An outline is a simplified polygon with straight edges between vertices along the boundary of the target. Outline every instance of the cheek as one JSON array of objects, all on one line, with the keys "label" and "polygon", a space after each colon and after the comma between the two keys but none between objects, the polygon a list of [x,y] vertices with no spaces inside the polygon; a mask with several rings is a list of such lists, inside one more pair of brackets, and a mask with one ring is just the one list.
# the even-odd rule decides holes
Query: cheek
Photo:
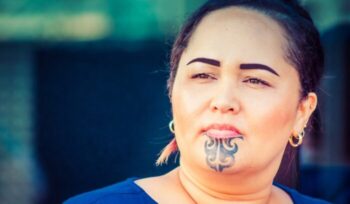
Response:
[{"label": "cheek", "polygon": [[[296,114],[295,103],[287,99],[280,100],[280,97],[272,99],[271,96],[268,101],[267,99],[261,100],[255,100],[255,104],[250,100],[245,110],[245,123],[247,132],[246,145],[242,146],[244,160],[250,165],[265,168],[266,164],[270,164],[271,162],[276,161],[283,152],[288,142],[288,140],[294,124]],[[255,155],[253,157],[249,155]]]},{"label": "cheek", "polygon": [[273,99],[269,98],[263,101],[257,102],[254,104],[250,101],[251,108],[246,108],[250,110],[248,114],[247,118],[250,118],[248,125],[250,125],[248,130],[253,130],[252,135],[256,135],[257,140],[256,140],[259,144],[263,144],[267,146],[276,145],[281,145],[283,148],[288,139],[293,127],[296,115],[296,103],[298,102],[292,100],[288,97],[282,97],[280,96]]},{"label": "cheek", "polygon": [[202,94],[198,94],[198,92],[191,90],[193,89],[186,88],[185,84],[174,84],[172,99],[172,106],[174,121],[176,126],[175,130],[176,130],[177,135],[181,135],[183,137],[187,137],[187,135],[193,134],[196,128],[200,123],[200,115],[202,111],[206,107],[205,96]]},{"label": "cheek", "polygon": [[172,94],[172,106],[173,114],[175,125],[177,121],[178,130],[177,128],[178,133],[182,135],[189,134],[193,134],[192,129],[198,128],[198,126],[203,118],[203,113],[207,110],[212,92],[213,86],[201,84],[197,84],[188,79],[191,76],[187,76],[188,73],[181,68],[179,68],[173,87]]},{"label": "cheek", "polygon": [[205,138],[200,135],[200,130],[201,126],[206,118],[204,116],[208,109],[209,100],[210,96],[210,91],[204,93],[202,89],[197,88],[187,84],[183,81],[179,82],[174,84],[172,95],[172,104],[173,116],[175,127],[175,134],[178,146],[181,153],[181,157],[187,160],[191,161],[195,158],[203,158],[203,146]]}]

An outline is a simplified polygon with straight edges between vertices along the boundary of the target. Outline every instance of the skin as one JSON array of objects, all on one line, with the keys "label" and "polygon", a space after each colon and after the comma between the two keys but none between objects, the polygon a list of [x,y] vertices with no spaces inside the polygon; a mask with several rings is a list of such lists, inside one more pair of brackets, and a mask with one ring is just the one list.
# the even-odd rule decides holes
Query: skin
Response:
[{"label": "skin", "polygon": [[[179,167],[165,176],[143,179],[135,182],[157,201],[167,203],[173,198],[184,203],[293,203],[288,195],[280,189],[272,185],[273,179],[277,171],[290,135],[298,133],[302,131],[317,104],[317,96],[311,92],[304,100],[300,99],[300,83],[297,71],[285,58],[286,43],[283,30],[274,20],[258,12],[241,8],[232,7],[212,12],[201,21],[190,40],[189,45],[182,55],[180,61],[172,92],[172,103],[176,140],[181,154]],[[204,135],[202,128],[213,123],[223,123],[232,125],[240,131],[242,138],[234,138],[235,151],[227,153],[227,148],[219,151],[218,156],[225,157],[230,157],[230,163],[221,169],[214,167],[207,161],[211,154],[207,146],[213,139]],[[216,147],[222,146],[226,142],[232,142],[221,139]],[[167,189],[172,189],[171,193],[167,193]],[[211,60],[203,60],[194,60],[199,58]],[[164,185],[168,186],[165,190]]]},{"label": "skin", "polygon": [[222,172],[225,168],[227,168],[231,167],[234,163],[235,159],[235,155],[238,151],[239,149],[237,144],[235,140],[240,139],[244,139],[242,138],[244,137],[240,136],[239,137],[226,139],[208,137],[206,141],[204,146],[204,150],[206,155],[206,162],[209,167],[218,172]]}]

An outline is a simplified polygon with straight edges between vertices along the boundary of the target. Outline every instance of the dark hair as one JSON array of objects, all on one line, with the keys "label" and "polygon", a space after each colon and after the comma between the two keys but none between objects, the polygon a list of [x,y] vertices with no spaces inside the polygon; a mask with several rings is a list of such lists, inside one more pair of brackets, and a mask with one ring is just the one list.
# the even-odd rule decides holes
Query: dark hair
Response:
[{"label": "dark hair", "polygon": [[[170,60],[170,75],[168,81],[168,89],[170,98],[180,59],[184,51],[187,47],[190,39],[196,28],[203,18],[211,12],[225,8],[234,6],[253,10],[261,13],[273,19],[283,28],[287,44],[285,51],[286,53],[285,59],[298,71],[301,86],[300,95],[301,100],[305,98],[309,92],[316,92],[319,83],[323,72],[324,57],[319,34],[308,12],[303,9],[296,0],[209,0],[190,16],[183,26],[176,39],[173,45]],[[295,185],[298,162],[295,158],[296,152],[295,148],[291,148],[287,146],[276,180],[290,186]],[[311,122],[308,128],[312,127],[313,122],[312,117]],[[305,132],[309,133],[310,129]]]}]

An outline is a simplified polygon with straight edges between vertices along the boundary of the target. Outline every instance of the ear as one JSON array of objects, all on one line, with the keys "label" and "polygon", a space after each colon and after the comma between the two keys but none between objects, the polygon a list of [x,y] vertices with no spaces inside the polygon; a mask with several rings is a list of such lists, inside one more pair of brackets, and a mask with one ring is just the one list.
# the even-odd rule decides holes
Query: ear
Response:
[{"label": "ear", "polygon": [[310,92],[305,98],[301,100],[298,106],[296,119],[293,130],[293,134],[297,134],[299,133],[306,127],[310,117],[316,108],[317,106],[317,100],[318,102],[317,96],[314,92]]}]

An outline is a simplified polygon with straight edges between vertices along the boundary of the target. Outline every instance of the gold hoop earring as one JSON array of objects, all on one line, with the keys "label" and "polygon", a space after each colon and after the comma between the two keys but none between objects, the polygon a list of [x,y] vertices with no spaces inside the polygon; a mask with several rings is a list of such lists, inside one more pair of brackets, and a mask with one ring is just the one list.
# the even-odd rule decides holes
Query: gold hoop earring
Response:
[{"label": "gold hoop earring", "polygon": [[174,122],[172,119],[169,124],[169,128],[172,133],[174,134],[175,133],[174,126]]},{"label": "gold hoop earring", "polygon": [[[302,144],[304,135],[305,133],[304,129],[303,131],[296,135],[294,135],[292,134],[289,139],[289,142],[292,147],[297,147]],[[297,142],[293,141],[296,140],[297,140]]]}]

